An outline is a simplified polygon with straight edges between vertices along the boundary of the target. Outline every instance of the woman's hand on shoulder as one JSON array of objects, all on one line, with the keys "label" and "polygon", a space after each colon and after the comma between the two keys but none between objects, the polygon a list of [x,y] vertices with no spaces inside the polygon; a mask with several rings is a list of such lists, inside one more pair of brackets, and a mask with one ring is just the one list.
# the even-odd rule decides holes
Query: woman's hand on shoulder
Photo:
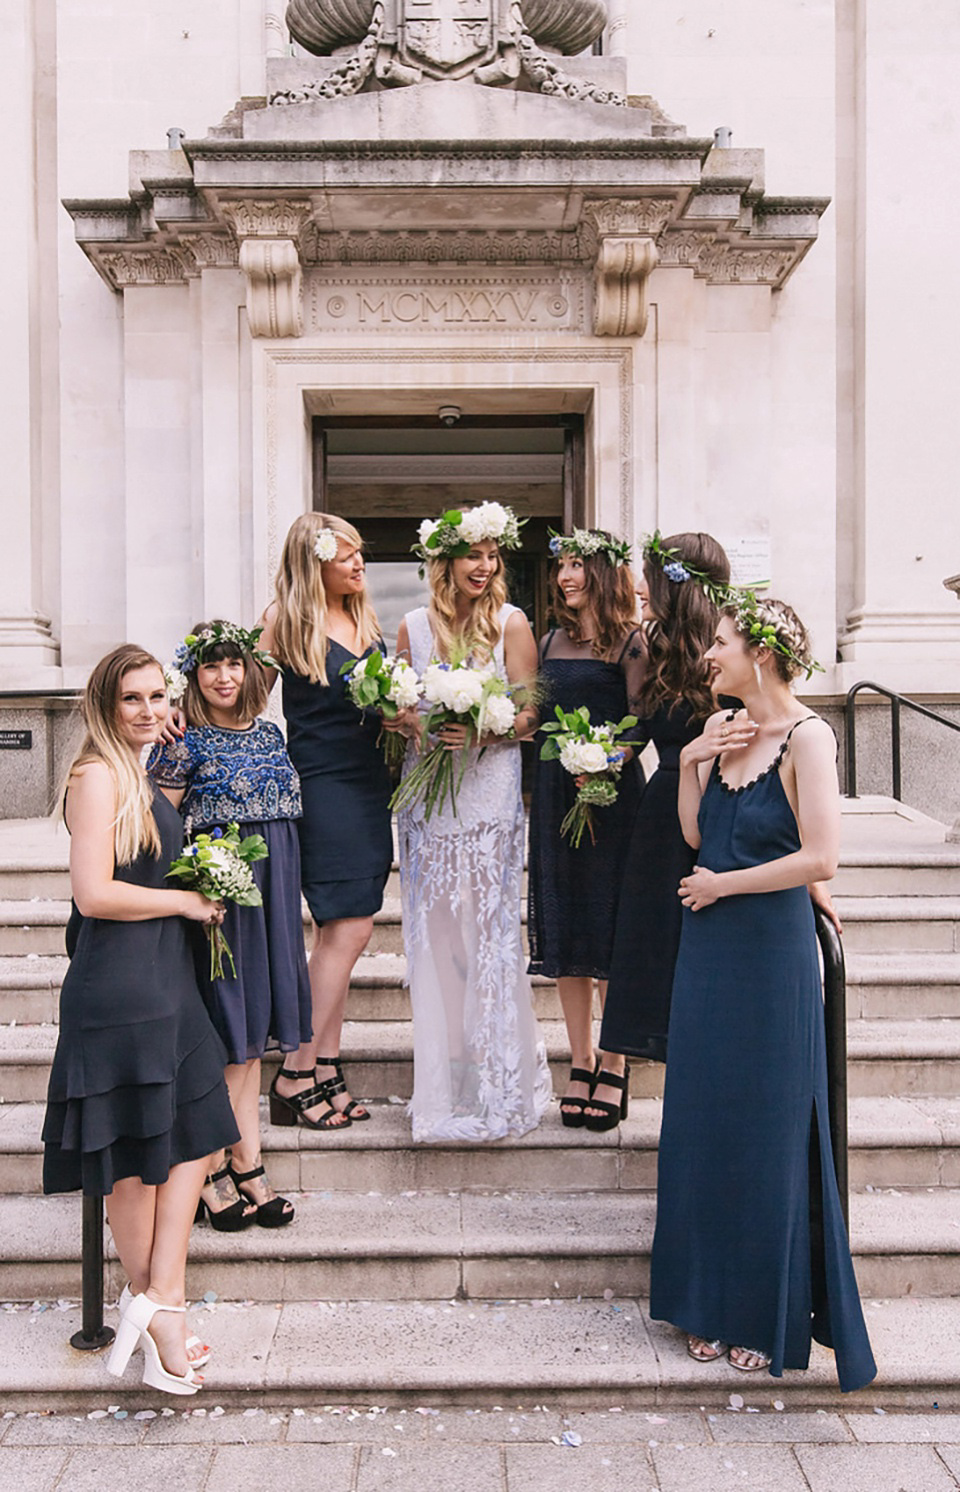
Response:
[{"label": "woman's hand on shoulder", "polygon": [[758,728],[756,723],[751,720],[744,709],[716,711],[708,718],[700,736],[685,746],[681,753],[681,761],[690,764],[700,764],[711,760],[728,750],[739,750],[749,745],[755,736]]},{"label": "woman's hand on shoulder", "polygon": [[167,746],[174,745],[184,737],[188,722],[186,713],[181,704],[177,703],[170,706],[166,722],[160,731],[159,742],[160,746]]}]

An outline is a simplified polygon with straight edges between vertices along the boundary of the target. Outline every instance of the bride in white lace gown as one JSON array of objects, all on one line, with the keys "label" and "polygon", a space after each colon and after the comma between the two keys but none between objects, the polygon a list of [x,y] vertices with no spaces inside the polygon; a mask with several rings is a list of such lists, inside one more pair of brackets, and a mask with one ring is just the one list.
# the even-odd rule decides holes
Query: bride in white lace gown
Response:
[{"label": "bride in white lace gown", "polygon": [[[485,749],[470,748],[454,814],[449,806],[425,819],[422,803],[398,815],[404,937],[413,1014],[414,1092],[410,1107],[414,1142],[450,1140],[485,1141],[526,1133],[538,1124],[552,1095],[545,1048],[533,1011],[520,922],[524,836],[518,740],[493,737]],[[446,660],[458,644],[479,660],[493,659],[501,677],[515,681],[532,679],[536,671],[536,648],[524,613],[507,603],[503,563],[496,537],[506,543],[517,532],[514,516],[497,504],[485,504],[465,515],[464,532],[496,535],[471,542],[440,524],[441,550],[427,559],[432,603],[405,616],[398,638],[398,652],[407,651],[418,674],[434,659]],[[537,721],[533,707],[517,714],[516,737],[533,734]],[[439,736],[451,750],[464,749],[463,727],[445,726]],[[408,768],[416,759],[414,745],[408,747]],[[506,531],[499,515],[507,515],[513,527]]]}]

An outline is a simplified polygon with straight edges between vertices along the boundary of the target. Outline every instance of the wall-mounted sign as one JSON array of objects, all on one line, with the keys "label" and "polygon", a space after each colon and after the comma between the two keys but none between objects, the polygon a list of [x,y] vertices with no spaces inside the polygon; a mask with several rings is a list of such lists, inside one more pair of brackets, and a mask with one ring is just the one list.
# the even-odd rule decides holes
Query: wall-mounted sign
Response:
[{"label": "wall-mounted sign", "polygon": [[0,729],[0,750],[32,750],[32,731],[28,729]]},{"label": "wall-mounted sign", "polygon": [[719,539],[727,553],[731,567],[731,581],[734,585],[749,586],[758,586],[771,583],[771,547],[769,535],[760,534]]}]

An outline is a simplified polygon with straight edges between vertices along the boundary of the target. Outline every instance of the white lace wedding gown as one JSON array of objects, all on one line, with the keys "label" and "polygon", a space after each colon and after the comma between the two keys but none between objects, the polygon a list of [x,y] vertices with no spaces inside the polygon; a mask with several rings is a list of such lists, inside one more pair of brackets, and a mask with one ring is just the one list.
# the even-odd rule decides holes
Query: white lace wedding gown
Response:
[{"label": "white lace wedding gown", "polygon": [[[472,751],[458,791],[456,817],[448,805],[425,821],[421,804],[398,817],[404,937],[413,1014],[414,1092],[410,1107],[414,1142],[449,1140],[482,1141],[526,1133],[539,1123],[552,1094],[543,1040],[533,1012],[520,923],[524,834],[519,747],[507,742]],[[426,607],[406,615],[413,667],[421,674],[435,654]],[[494,654],[498,672],[505,678],[503,630]],[[508,605],[499,612],[501,630],[515,608]],[[406,766],[417,760],[411,745]]]}]

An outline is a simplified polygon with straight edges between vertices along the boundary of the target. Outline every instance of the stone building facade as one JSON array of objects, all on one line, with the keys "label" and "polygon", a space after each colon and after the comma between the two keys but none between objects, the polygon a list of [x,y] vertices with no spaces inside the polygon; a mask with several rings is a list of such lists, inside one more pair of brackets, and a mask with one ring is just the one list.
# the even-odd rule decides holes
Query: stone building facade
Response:
[{"label": "stone building facade", "polygon": [[167,655],[191,622],[217,614],[251,622],[264,608],[286,526],[310,504],[347,513],[370,538],[372,590],[389,621],[416,590],[407,551],[416,519],[453,500],[501,496],[531,518],[516,585],[541,617],[545,528],[573,519],[628,534],[705,527],[727,544],[743,579],[766,579],[808,619],[825,672],[807,690],[829,706],[859,677],[955,706],[960,698],[960,606],[946,582],[960,570],[958,312],[947,267],[960,224],[957,195],[947,190],[960,140],[956,95],[960,13],[940,0],[689,0],[291,0],[185,0],[163,7],[140,0],[12,0],[2,67],[8,110],[3,482],[4,542],[0,585],[0,814],[41,813],[56,773],[62,709],[97,657],[123,639]]}]

